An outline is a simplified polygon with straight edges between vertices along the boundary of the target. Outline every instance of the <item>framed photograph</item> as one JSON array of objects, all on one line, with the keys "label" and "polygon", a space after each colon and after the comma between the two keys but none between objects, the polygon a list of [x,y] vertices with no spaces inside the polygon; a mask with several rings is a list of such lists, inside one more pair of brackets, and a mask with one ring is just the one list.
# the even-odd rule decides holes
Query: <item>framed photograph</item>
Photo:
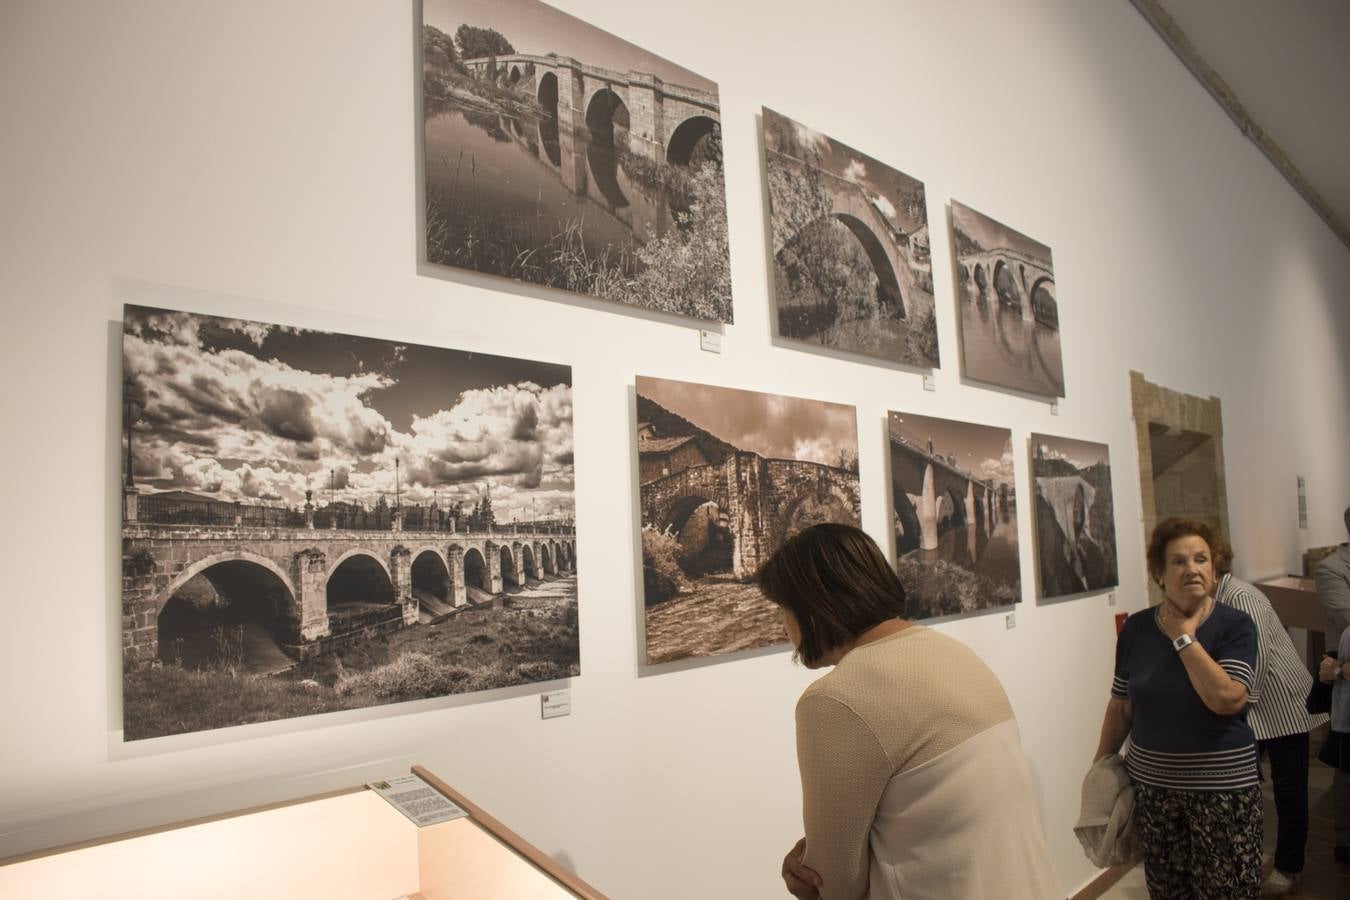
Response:
[{"label": "framed photograph", "polygon": [[732,307],[718,90],[714,82],[536,0],[424,0],[422,30],[426,262],[472,270],[697,319],[731,323]]},{"label": "framed photograph", "polygon": [[636,381],[637,424],[645,625],[646,662],[656,664],[786,643],[781,614],[751,582],[757,570],[792,534],[822,521],[861,525],[856,412],[852,406],[640,376]]},{"label": "framed photograph", "polygon": [[938,368],[939,358],[924,183],[767,108],[762,115],[771,214],[777,330],[780,336],[852,353],[923,368]]},{"label": "framed photograph", "polygon": [[146,307],[124,308],[122,598],[124,738],[131,740],[567,678],[579,674],[571,372],[566,366]]},{"label": "framed photograph", "polygon": [[1108,445],[1040,434],[1031,434],[1031,464],[1035,493],[1035,520],[1041,596],[1046,599],[1101,590],[1118,586],[1118,563],[1109,450]]},{"label": "framed photograph", "polygon": [[980,213],[953,201],[952,208],[964,371],[969,378],[1028,393],[1052,397],[1066,396],[1060,337],[1060,321],[1050,248]]},{"label": "framed photograph", "polygon": [[923,619],[962,614],[1017,604],[1021,597],[1013,453],[1010,430],[908,413],[888,413],[889,451],[898,573],[906,592],[908,618]]}]

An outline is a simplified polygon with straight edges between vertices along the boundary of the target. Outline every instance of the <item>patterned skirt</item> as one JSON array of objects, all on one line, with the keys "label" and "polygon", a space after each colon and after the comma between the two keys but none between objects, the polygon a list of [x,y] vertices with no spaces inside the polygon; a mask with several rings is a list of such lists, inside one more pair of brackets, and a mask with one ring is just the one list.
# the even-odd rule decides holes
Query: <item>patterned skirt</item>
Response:
[{"label": "patterned skirt", "polygon": [[1223,791],[1181,790],[1136,783],[1136,819],[1145,854],[1145,871],[1150,897],[1156,900],[1241,900],[1259,897],[1262,874],[1262,800],[1259,786]]}]

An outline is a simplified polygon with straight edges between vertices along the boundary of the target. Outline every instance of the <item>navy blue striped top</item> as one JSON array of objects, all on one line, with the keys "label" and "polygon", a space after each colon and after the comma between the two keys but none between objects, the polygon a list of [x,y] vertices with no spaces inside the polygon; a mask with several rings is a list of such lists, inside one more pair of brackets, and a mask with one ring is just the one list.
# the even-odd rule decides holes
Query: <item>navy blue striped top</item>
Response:
[{"label": "navy blue striped top", "polygon": [[[1211,712],[1191,684],[1179,654],[1157,622],[1157,606],[1130,615],[1118,637],[1112,696],[1131,700],[1133,716],[1126,767],[1134,781],[1159,787],[1188,790],[1233,790],[1259,784],[1255,735],[1247,722],[1247,709],[1228,717]],[[1251,617],[1234,607],[1216,603],[1208,618],[1197,628],[1196,641],[1234,679],[1252,691],[1257,660],[1257,629]]]}]

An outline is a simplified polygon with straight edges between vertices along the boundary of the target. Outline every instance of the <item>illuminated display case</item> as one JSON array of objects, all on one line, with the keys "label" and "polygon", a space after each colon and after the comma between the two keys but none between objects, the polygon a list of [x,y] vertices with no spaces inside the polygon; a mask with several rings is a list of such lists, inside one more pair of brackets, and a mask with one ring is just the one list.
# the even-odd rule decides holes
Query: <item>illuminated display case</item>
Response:
[{"label": "illuminated display case", "polygon": [[376,792],[363,786],[288,802],[45,851],[0,862],[0,896],[35,900],[98,897],[107,900],[162,898],[323,898],[327,900],[447,900],[451,898],[509,898],[513,900],[606,900],[603,895],[421,767],[412,772],[467,812],[468,816],[420,828]]}]

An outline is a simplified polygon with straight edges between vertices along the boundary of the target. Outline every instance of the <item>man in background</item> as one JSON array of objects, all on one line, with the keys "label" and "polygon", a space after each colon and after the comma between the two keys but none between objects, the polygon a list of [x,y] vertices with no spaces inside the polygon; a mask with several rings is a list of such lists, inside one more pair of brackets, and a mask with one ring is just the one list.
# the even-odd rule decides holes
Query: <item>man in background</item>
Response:
[{"label": "man in background", "polygon": [[[1336,649],[1342,645],[1341,637],[1350,627],[1350,544],[1342,543],[1316,567],[1315,572],[1317,592],[1328,622],[1327,647]],[[1350,864],[1350,770],[1350,748],[1340,747],[1335,759],[1324,760],[1335,766],[1332,789],[1336,832],[1335,858],[1338,863]],[[1350,704],[1345,688],[1350,686],[1340,683],[1350,672],[1345,655],[1339,661],[1328,657],[1323,660],[1320,673],[1323,681],[1337,682],[1338,690],[1333,695],[1332,745],[1344,730],[1350,727]],[[1348,535],[1350,535],[1350,506],[1343,514]],[[1336,703],[1338,699],[1341,703],[1338,719]]]}]

